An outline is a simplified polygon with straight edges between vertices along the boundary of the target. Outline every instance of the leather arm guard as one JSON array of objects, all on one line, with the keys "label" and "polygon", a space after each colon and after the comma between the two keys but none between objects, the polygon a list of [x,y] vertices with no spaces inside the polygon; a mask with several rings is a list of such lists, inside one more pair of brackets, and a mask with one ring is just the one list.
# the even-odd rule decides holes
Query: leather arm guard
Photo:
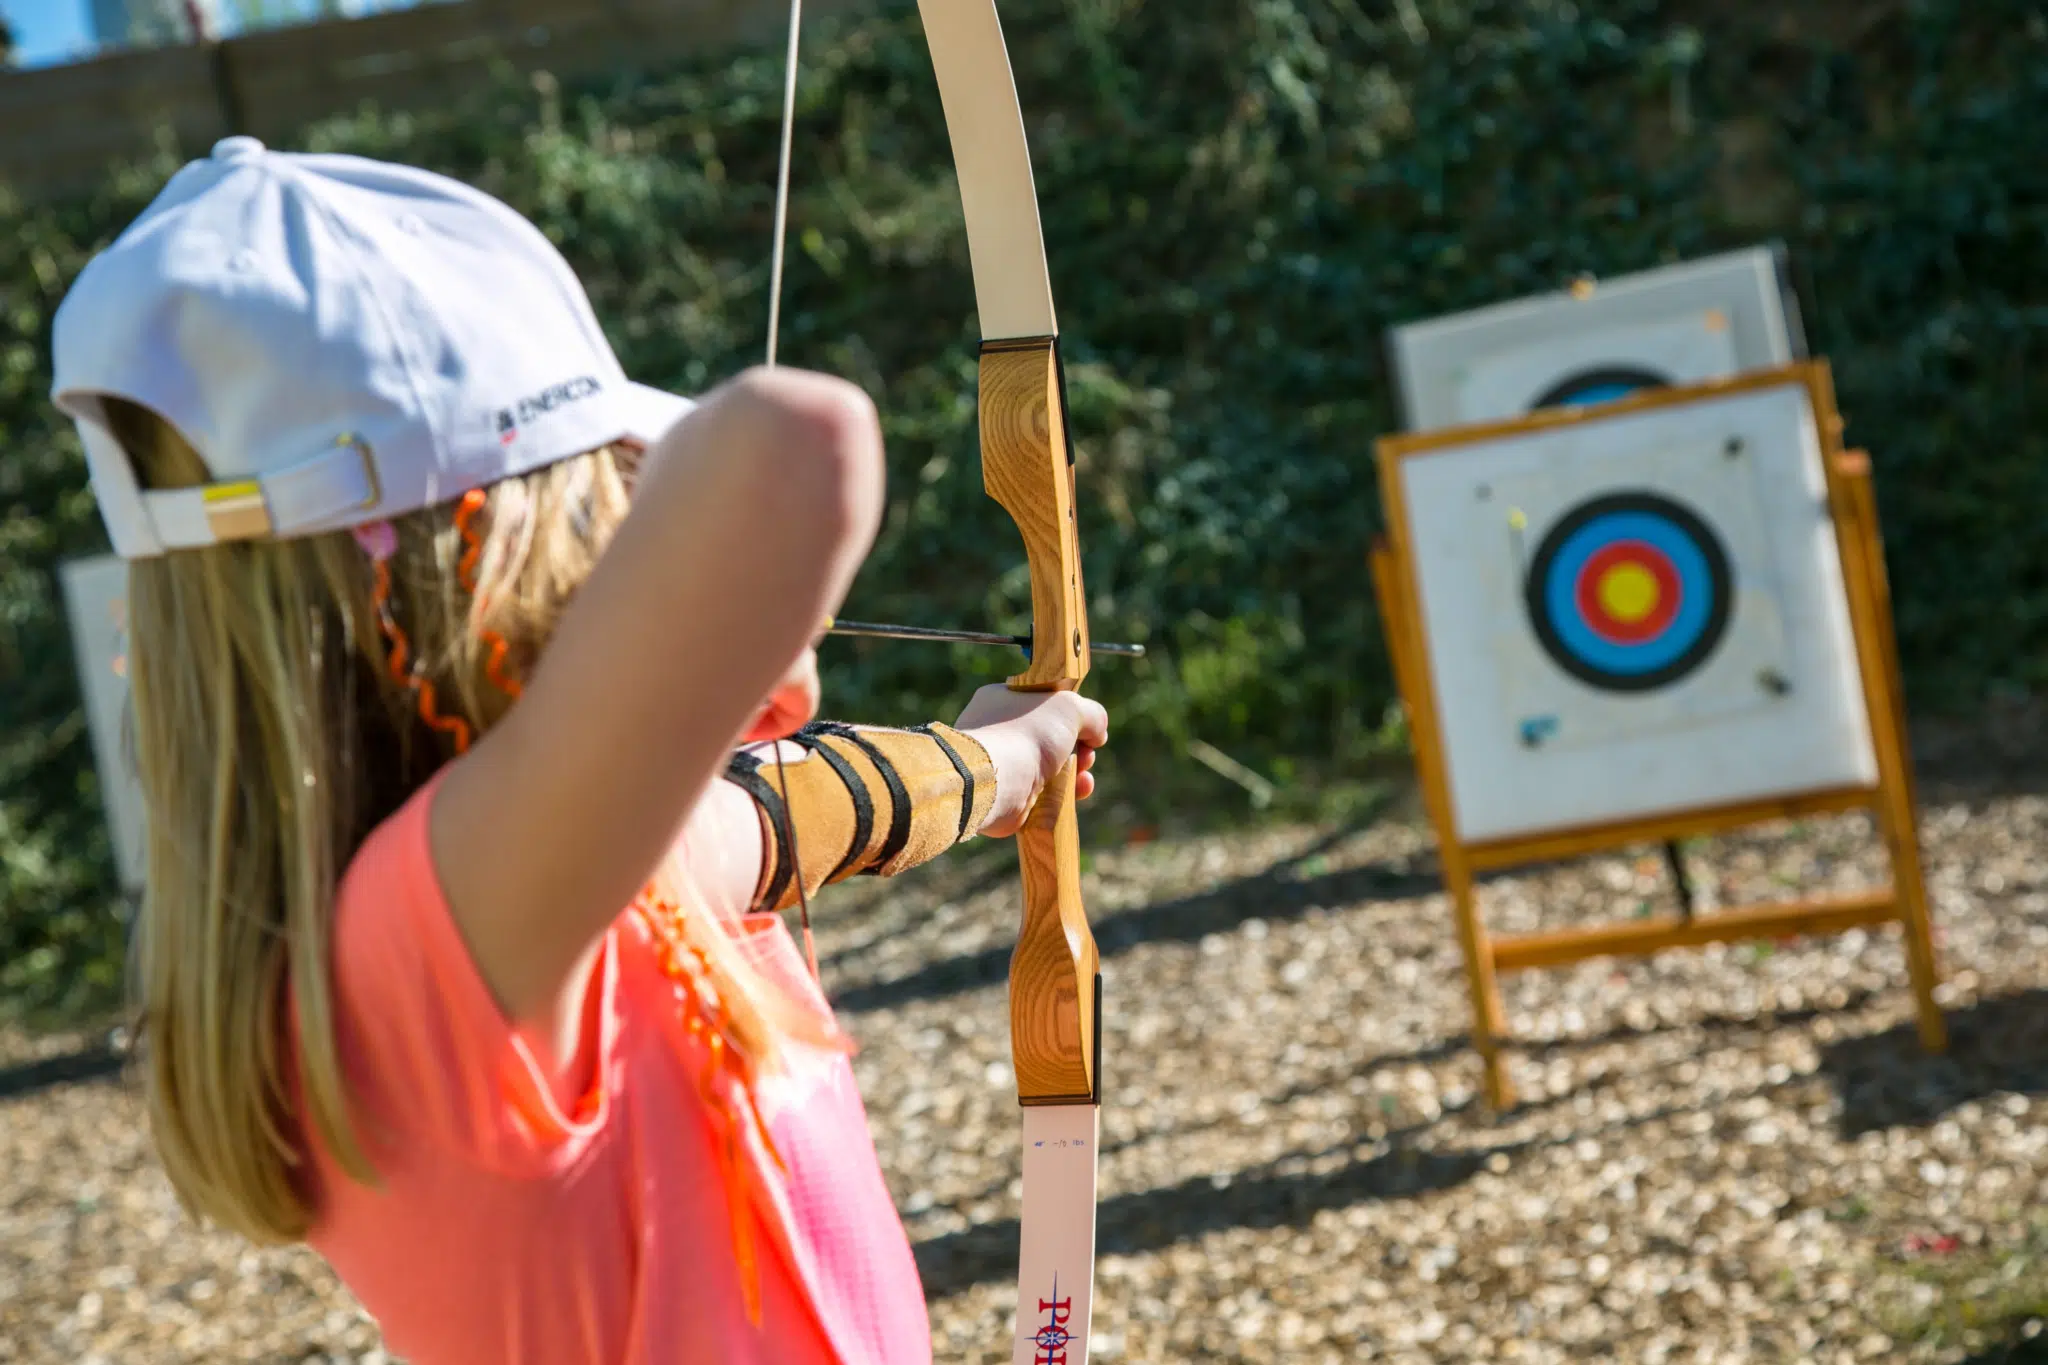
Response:
[{"label": "leather arm guard", "polygon": [[[789,802],[784,804],[773,760],[741,752],[731,759],[726,777],[749,794],[761,812],[768,855],[752,907],[755,911],[780,910],[798,902],[795,865],[800,863],[805,896],[852,875],[892,875],[929,860],[980,830],[997,794],[993,762],[979,741],[940,723],[899,730],[817,721],[790,738],[809,752],[805,760],[785,766]],[[787,830],[795,827],[796,858],[792,859]]]}]

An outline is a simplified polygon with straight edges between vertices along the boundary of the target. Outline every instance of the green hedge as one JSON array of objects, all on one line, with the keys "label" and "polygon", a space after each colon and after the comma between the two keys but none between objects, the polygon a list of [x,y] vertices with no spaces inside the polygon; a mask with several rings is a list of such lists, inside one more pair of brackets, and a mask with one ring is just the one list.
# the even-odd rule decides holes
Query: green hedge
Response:
[{"label": "green hedge", "polygon": [[[1875,7],[1538,0],[1014,0],[1003,5],[1033,141],[1082,462],[1084,538],[1097,635],[1150,642],[1151,660],[1100,665],[1093,685],[1117,707],[1122,771],[1200,736],[1279,774],[1338,769],[1386,748],[1390,685],[1361,555],[1376,518],[1370,443],[1395,420],[1378,359],[1388,324],[1772,237],[1788,241],[1811,281],[1810,340],[1833,360],[1852,437],[1874,451],[1914,702],[1944,708],[2044,681],[2048,494],[2048,156],[2048,31],[2033,0],[1928,0]],[[891,444],[892,504],[882,544],[856,586],[848,614],[916,622],[1021,625],[1028,608],[1020,548],[981,487],[974,441],[972,295],[936,89],[913,7],[899,2],[806,43],[783,358],[856,378],[880,400]],[[535,217],[581,269],[628,368],[649,381],[696,391],[756,358],[761,348],[781,60],[768,52],[599,86],[508,79],[444,116],[361,114],[311,129],[302,145],[414,161],[476,181]],[[55,577],[57,562],[102,545],[73,438],[46,408],[48,320],[72,274],[139,209],[175,162],[169,154],[76,203],[0,206],[0,296],[8,321],[0,388],[0,990],[37,1005],[105,991],[117,957],[108,858]],[[876,720],[931,714],[1008,661],[976,652],[834,642],[827,647],[834,710]],[[1153,767],[1168,806],[1211,779]]]}]

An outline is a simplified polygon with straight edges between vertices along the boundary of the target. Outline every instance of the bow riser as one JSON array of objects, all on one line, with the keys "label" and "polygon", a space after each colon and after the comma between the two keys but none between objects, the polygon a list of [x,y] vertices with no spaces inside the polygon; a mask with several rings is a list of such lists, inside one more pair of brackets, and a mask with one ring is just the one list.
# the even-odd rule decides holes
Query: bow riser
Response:
[{"label": "bow riser", "polygon": [[[1048,338],[985,342],[981,352],[979,409],[985,485],[989,494],[1009,512],[1024,542],[1033,601],[1034,650],[1028,669],[1007,681],[1019,691],[1076,689],[1088,673],[1091,655],[1079,555],[1072,458],[1067,441],[1063,387],[1056,340]],[[1017,837],[1023,885],[1023,919],[1011,966],[1012,1047],[1020,1100],[1024,1105],[1096,1102],[1097,991],[1098,953],[1080,897],[1078,832],[1074,796],[1076,765],[1070,760],[1044,789]]]},{"label": "bow riser", "polygon": [[1068,441],[1062,375],[1056,338],[986,341],[981,349],[979,417],[985,488],[1010,514],[1024,541],[1032,594],[1034,647],[1029,667],[1007,681],[1020,691],[1077,689],[1089,671],[1091,654],[1078,546],[1073,463]]},{"label": "bow riser", "polygon": [[[1017,836],[1022,888],[1022,919],[1009,973],[1013,1067],[1023,1114],[1023,1214],[1012,1365],[1086,1365],[1091,1334],[1100,1092],[1100,958],[1081,900],[1075,761],[1070,758],[1045,785]],[[1013,519],[1024,542],[1033,602],[1033,653],[1027,670],[1007,680],[1015,690],[1070,690],[1087,676],[1091,653],[1078,543],[1074,476],[1057,339],[1046,337],[984,341],[980,369],[980,421],[985,487]]]}]

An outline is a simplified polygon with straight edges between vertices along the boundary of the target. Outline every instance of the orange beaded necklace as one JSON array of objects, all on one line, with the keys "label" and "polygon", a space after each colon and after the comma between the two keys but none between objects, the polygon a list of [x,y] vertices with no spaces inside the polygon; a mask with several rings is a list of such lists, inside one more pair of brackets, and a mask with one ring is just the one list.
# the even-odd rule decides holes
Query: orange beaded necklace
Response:
[{"label": "orange beaded necklace", "polygon": [[633,903],[632,912],[649,931],[661,970],[671,984],[689,1041],[705,1048],[708,1055],[698,1081],[699,1096],[719,1129],[718,1156],[730,1211],[732,1239],[750,1322],[760,1325],[759,1265],[751,1219],[749,1170],[740,1145],[744,1126],[749,1124],[780,1172],[788,1171],[757,1105],[752,1064],[730,1036],[723,1006],[709,985],[710,971],[704,952],[684,938],[682,906],[650,884]]}]

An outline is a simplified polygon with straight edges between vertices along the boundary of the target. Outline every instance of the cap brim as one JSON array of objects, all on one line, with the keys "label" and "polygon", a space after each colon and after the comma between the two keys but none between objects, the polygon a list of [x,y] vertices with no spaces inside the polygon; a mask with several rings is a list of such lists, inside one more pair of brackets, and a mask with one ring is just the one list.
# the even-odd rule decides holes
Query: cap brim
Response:
[{"label": "cap brim", "polygon": [[626,435],[650,446],[659,440],[697,405],[695,401],[653,387],[629,382],[620,407],[627,426]]}]

